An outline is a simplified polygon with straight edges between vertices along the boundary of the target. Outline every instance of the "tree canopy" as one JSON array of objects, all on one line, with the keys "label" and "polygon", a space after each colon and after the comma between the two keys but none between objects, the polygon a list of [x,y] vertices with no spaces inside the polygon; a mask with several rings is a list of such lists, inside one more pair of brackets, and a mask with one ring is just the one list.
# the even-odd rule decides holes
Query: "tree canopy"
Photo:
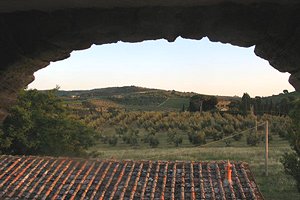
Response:
[{"label": "tree canopy", "polygon": [[40,92],[36,90],[21,91],[17,104],[11,108],[10,114],[3,123],[2,128],[2,134],[0,131],[0,148],[3,153],[12,154],[20,154],[49,155],[59,156],[64,155],[75,156],[82,155],[87,148],[93,144],[95,132],[78,121],[69,118],[67,109],[56,95],[56,89],[45,92]]},{"label": "tree canopy", "polygon": [[250,110],[251,102],[251,98],[249,94],[248,93],[244,93],[242,97],[241,104],[241,110],[244,115],[248,114]]},{"label": "tree canopy", "polygon": [[[216,106],[218,102],[217,98],[214,96],[196,95],[195,95],[190,98],[189,111],[194,112],[202,110],[202,111],[208,111],[216,109]],[[201,108],[202,105],[202,109]]]}]

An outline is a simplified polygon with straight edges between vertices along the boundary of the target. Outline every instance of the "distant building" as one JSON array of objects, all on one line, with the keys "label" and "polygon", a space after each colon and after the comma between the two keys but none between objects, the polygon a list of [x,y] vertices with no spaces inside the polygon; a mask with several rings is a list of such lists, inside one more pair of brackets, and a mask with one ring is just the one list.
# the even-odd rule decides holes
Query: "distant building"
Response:
[{"label": "distant building", "polygon": [[77,95],[76,95],[72,95],[71,98],[73,99],[77,99],[81,97]]},{"label": "distant building", "polygon": [[220,100],[219,102],[218,100],[217,106],[216,104],[217,110],[225,112],[225,111],[229,111],[229,106],[231,102],[232,101],[226,100]]}]

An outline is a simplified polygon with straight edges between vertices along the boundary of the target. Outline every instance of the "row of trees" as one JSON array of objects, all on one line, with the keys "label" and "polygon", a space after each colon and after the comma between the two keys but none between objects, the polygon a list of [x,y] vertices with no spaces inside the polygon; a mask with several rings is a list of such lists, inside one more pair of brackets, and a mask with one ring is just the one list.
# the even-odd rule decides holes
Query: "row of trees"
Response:
[{"label": "row of trees", "polygon": [[[290,118],[283,116],[279,116],[265,115],[257,117],[253,115],[234,115],[226,113],[208,112],[204,112],[201,114],[198,112],[144,112],[137,111],[127,112],[123,110],[113,110],[100,114],[98,113],[88,114],[80,120],[102,133],[103,138],[116,138],[111,136],[110,127],[115,127],[115,133],[118,139],[118,143],[123,142],[132,146],[136,145],[140,142],[149,143],[150,146],[155,146],[156,141],[162,138],[157,138],[156,133],[162,132],[168,134],[168,142],[178,146],[182,143],[182,138],[187,138],[187,134],[191,144],[203,144],[208,140],[218,140],[231,135],[255,126],[256,120],[260,123],[268,120],[272,123],[270,129],[273,134],[278,134],[282,137],[287,137],[291,122]],[[256,145],[262,138],[249,137],[249,145]],[[133,137],[140,138],[137,140],[123,140],[124,136],[128,138]],[[134,130],[138,130],[142,133],[138,135],[131,134]],[[234,139],[239,140],[241,136],[235,136]],[[206,138],[201,140],[197,143],[197,138]]]},{"label": "row of trees", "polygon": [[264,115],[256,118],[254,115],[234,115],[226,113],[217,113],[203,112],[201,115],[198,111],[194,113],[190,112],[142,112],[134,111],[130,112],[120,111],[115,114],[115,110],[114,113],[107,112],[99,115],[96,113],[87,115],[80,120],[101,132],[108,127],[117,127],[118,131],[116,132],[126,132],[125,130],[132,128],[144,129],[149,132],[158,132],[171,130],[178,130],[187,132],[200,131],[204,131],[210,135],[214,135],[215,139],[231,134],[234,132],[238,132],[255,126],[255,121],[262,122],[267,120],[271,121],[271,131],[277,132],[283,136],[287,134],[291,121],[289,117],[281,116]]},{"label": "row of trees", "polygon": [[[105,134],[105,131],[101,136],[102,142],[107,143],[112,146],[115,146],[119,143],[127,144],[133,147],[138,146],[142,144],[149,144],[151,148],[157,147],[160,142],[164,143],[172,144],[176,147],[180,146],[186,138],[191,144],[196,146],[206,144],[206,143],[223,139],[225,135],[212,128],[206,128],[200,131],[195,131],[191,130],[187,131],[183,131],[172,129],[167,130],[169,131],[159,133],[152,129],[146,131],[141,129],[134,129],[130,128],[116,127],[115,130],[115,134]],[[253,129],[247,131],[243,131],[243,133],[236,132],[234,130],[226,135],[229,136],[233,136],[224,140],[226,146],[230,146],[232,141],[240,141],[244,136],[247,145],[254,146],[258,145],[260,143],[265,141],[265,134],[263,128],[258,128],[258,132]],[[280,133],[276,132],[273,132],[275,133],[269,134],[269,141],[273,140],[272,139],[273,135]]]},{"label": "row of trees", "polygon": [[191,112],[195,112],[200,111],[200,112],[204,111],[208,111],[215,110],[218,102],[217,98],[215,96],[199,95],[195,95],[190,98],[189,108],[187,109]]},{"label": "row of trees", "polygon": [[251,112],[255,114],[256,115],[270,114],[275,115],[288,115],[293,108],[293,104],[296,99],[296,98],[292,96],[286,97],[281,98],[280,100],[276,101],[271,98],[264,98],[257,96],[255,98],[251,98],[249,94],[248,93],[244,93],[242,97],[241,102],[235,102],[231,104],[231,111],[237,112],[245,115],[251,113]]},{"label": "row of trees", "polygon": [[[241,100],[231,100],[229,107],[229,113],[247,115],[251,113],[261,116],[265,114],[280,115],[288,115],[293,107],[293,102],[297,99],[293,96],[287,96],[280,98],[269,98],[271,97],[264,98],[257,96],[252,99],[248,93],[244,93]],[[212,111],[216,111],[216,106],[219,100],[214,96],[199,95],[195,95],[190,98],[190,102],[189,106],[188,111],[193,112]]]}]

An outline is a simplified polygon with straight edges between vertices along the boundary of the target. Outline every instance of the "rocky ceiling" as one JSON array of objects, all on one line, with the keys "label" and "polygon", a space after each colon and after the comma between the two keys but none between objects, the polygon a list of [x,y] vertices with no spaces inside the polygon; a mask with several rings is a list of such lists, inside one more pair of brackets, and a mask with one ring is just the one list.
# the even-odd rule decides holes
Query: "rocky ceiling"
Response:
[{"label": "rocky ceiling", "polygon": [[93,43],[98,45],[120,41],[129,42],[137,42],[164,38],[171,42],[179,36],[192,39],[200,39],[207,36],[211,41],[218,41],[244,47],[249,47],[255,45],[255,54],[260,57],[269,61],[270,65],[282,72],[292,73],[289,81],[299,92],[300,88],[300,31],[300,0],[173,0],[30,0],[0,0],[0,102],[0,121],[4,119],[7,114],[7,110],[15,101],[17,92],[34,80],[33,73],[39,69],[46,67],[51,62],[68,58],[73,50],[88,49]]}]

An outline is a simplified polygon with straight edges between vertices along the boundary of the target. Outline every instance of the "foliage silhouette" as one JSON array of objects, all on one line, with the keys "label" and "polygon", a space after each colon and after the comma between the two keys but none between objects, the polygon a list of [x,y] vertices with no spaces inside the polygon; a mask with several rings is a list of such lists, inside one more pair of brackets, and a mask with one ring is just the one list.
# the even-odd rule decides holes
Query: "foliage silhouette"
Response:
[{"label": "foliage silhouette", "polygon": [[56,156],[67,155],[74,156],[83,155],[86,149],[94,143],[96,135],[92,129],[86,127],[83,123],[69,118],[67,109],[62,102],[56,95],[56,89],[46,92],[40,92],[36,90],[21,91],[18,100],[17,105],[13,106],[10,111],[11,115],[7,117],[3,124],[3,133],[0,137],[1,143],[1,152],[9,154],[19,154],[52,155]]}]

